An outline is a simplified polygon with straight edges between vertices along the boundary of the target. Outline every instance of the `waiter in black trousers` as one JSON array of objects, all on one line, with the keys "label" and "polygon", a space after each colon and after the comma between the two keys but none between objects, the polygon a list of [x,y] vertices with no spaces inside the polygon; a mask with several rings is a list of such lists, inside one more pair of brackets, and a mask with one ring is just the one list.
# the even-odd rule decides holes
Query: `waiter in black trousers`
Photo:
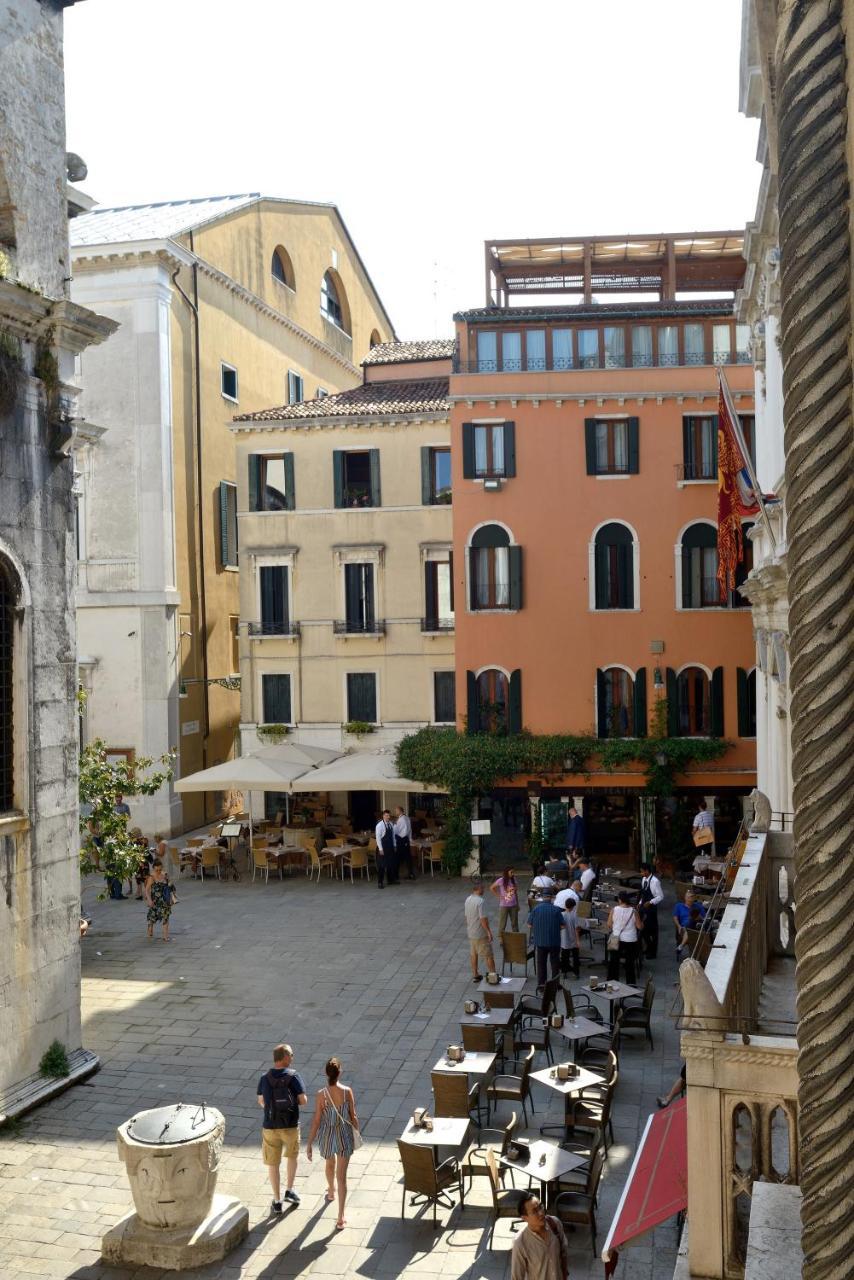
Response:
[{"label": "waiter in black trousers", "polygon": [[658,906],[663,899],[663,891],[660,880],[655,874],[651,863],[643,862],[640,866],[642,880],[638,900],[638,907],[643,923],[642,939],[646,958],[653,959],[657,957],[658,937]]},{"label": "waiter in black trousers", "polygon": [[410,821],[401,806],[397,806],[395,813],[394,831],[395,837],[396,868],[398,876],[405,863],[410,882],[415,879],[412,862],[411,845],[412,830]]},{"label": "waiter in black trousers", "polygon": [[375,829],[375,835],[377,847],[377,862],[378,888],[384,888],[386,881],[389,885],[398,884],[394,831],[390,810],[384,810],[382,816]]}]

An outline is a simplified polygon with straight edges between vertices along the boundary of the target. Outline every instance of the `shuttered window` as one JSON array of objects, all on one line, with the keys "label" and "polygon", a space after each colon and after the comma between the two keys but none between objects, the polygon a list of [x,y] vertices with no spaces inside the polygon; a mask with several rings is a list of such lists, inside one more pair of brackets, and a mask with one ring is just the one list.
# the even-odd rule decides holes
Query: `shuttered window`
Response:
[{"label": "shuttered window", "polygon": [[374,569],[373,563],[349,563],[344,565],[345,589],[345,612],[346,632],[351,633],[374,633],[376,624]]},{"label": "shuttered window", "polygon": [[499,609],[516,610],[522,608],[522,548],[511,544],[508,532],[499,525],[487,525],[477,530],[472,538],[470,553],[470,606],[472,610]]},{"label": "shuttered window", "polygon": [[[676,732],[671,736],[709,736],[711,729],[711,694],[710,683],[705,671],[697,667],[688,667],[672,679],[673,691],[675,695],[675,715],[670,723]],[[671,695],[668,689],[668,700]],[[672,677],[672,671],[667,674]]]},{"label": "shuttered window", "polygon": [[[0,561],[0,813],[14,809],[14,757],[14,662],[15,613],[18,595],[13,577]],[[26,675],[19,671],[18,678],[25,681]]]},{"label": "shuttered window", "polygon": [[634,681],[630,673],[622,668],[611,667],[597,672],[597,730],[599,738],[622,738],[634,736],[635,726],[634,695]]},{"label": "shuttered window", "polygon": [[756,722],[757,718],[756,699],[756,669],[748,672],[741,668],[737,668],[738,725],[738,737],[756,738]]},{"label": "shuttered window", "polygon": [[379,449],[354,451],[334,450],[333,455],[333,472],[334,504],[336,508],[362,508],[379,507],[381,503]]},{"label": "shuttered window", "polygon": [[294,475],[294,459],[291,452],[278,454],[251,454],[248,459],[249,471],[249,510],[255,512],[293,510],[295,506]]},{"label": "shuttered window", "polygon": [[346,677],[347,697],[347,721],[359,721],[374,724],[377,720],[376,675],[372,673],[348,673]]},{"label": "shuttered window", "polygon": [[288,403],[291,404],[301,403],[304,398],[304,384],[303,377],[294,371],[289,369],[287,377]]},{"label": "shuttered window", "polygon": [[447,560],[429,560],[425,562],[425,603],[424,630],[428,632],[439,631],[451,631],[454,627],[454,610],[452,560],[452,554],[449,550]]},{"label": "shuttered window", "polygon": [[422,504],[427,505],[436,505],[449,504],[452,500],[451,477],[451,452],[449,447],[422,446],[421,454]]},{"label": "shuttered window", "polygon": [[721,603],[717,576],[718,568],[717,531],[713,526],[703,523],[697,523],[690,526],[682,536],[682,607],[686,609],[720,607]]},{"label": "shuttered window", "polygon": [[291,679],[289,674],[262,674],[262,708],[263,724],[292,724],[291,703]]},{"label": "shuttered window", "polygon": [[221,480],[219,488],[220,530],[220,564],[222,568],[238,567],[237,493],[235,484]]},{"label": "shuttered window", "polygon": [[454,723],[456,718],[455,697],[455,673],[451,671],[436,671],[434,675],[434,722],[439,723]]},{"label": "shuttered window", "polygon": [[595,604],[596,609],[631,609],[635,607],[634,592],[634,550],[631,532],[623,525],[610,522],[597,532],[594,548]]},{"label": "shuttered window", "polygon": [[685,480],[711,480],[717,478],[717,415],[690,415],[683,418],[683,475]]},{"label": "shuttered window", "polygon": [[258,571],[261,613],[261,630],[263,635],[288,635],[289,631],[288,567],[278,566],[261,566]]},{"label": "shuttered window", "polygon": [[590,418],[585,420],[585,446],[587,475],[637,474],[639,470],[639,418],[632,417],[623,419]]},{"label": "shuttered window", "polygon": [[516,476],[515,422],[505,422],[497,424],[463,423],[463,478],[508,478]]}]

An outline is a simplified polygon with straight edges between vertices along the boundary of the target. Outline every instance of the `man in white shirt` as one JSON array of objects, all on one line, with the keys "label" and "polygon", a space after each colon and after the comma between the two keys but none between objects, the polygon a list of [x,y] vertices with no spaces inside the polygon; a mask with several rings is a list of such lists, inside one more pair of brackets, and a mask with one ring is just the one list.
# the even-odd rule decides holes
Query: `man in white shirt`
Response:
[{"label": "man in white shirt", "polygon": [[531,1189],[520,1195],[519,1215],[526,1225],[524,1230],[518,1234],[512,1248],[511,1257],[511,1280],[568,1280],[569,1272],[568,1248],[562,1224],[557,1218],[547,1215],[540,1199]]},{"label": "man in white shirt", "polygon": [[642,938],[646,959],[653,959],[657,957],[658,936],[658,906],[663,900],[664,895],[661,883],[650,863],[645,862],[640,865],[642,880],[638,900],[638,908],[643,924]]},{"label": "man in white shirt", "polygon": [[576,913],[579,897],[575,890],[570,887],[559,892],[555,898],[555,905],[560,908],[564,915],[561,937],[560,969],[563,975],[569,974],[570,968],[577,979],[580,975],[580,960],[577,933],[577,917]]},{"label": "man in white shirt", "polygon": [[405,862],[408,874],[407,878],[411,881],[415,879],[412,862],[411,851],[411,840],[412,830],[410,820],[402,808],[398,806],[395,810],[394,835],[398,872]]},{"label": "man in white shirt", "polygon": [[375,829],[377,852],[376,862],[377,866],[378,888],[383,889],[387,877],[388,885],[397,884],[394,827],[391,820],[391,813],[385,809]]},{"label": "man in white shirt", "polygon": [[597,879],[596,874],[590,864],[589,858],[583,856],[579,861],[578,865],[580,874],[579,877],[582,888],[582,899],[589,902],[592,898],[592,889]]}]

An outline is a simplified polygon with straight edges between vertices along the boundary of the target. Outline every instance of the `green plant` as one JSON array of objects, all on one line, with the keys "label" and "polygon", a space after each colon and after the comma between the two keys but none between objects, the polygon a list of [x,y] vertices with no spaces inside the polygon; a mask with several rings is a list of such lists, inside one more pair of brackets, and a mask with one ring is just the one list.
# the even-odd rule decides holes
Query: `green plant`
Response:
[{"label": "green plant", "polygon": [[33,370],[33,376],[41,381],[45,389],[48,404],[53,405],[58,395],[60,383],[58,362],[53,351],[54,331],[52,327],[44,335],[37,344]]},{"label": "green plant", "polygon": [[12,412],[16,404],[22,368],[20,344],[14,336],[0,331],[0,416],[7,416]]},{"label": "green plant", "polygon": [[50,1078],[64,1078],[70,1074],[70,1065],[65,1046],[58,1040],[54,1040],[45,1052],[40,1062],[39,1069],[41,1075]]},{"label": "green plant", "polygon": [[9,278],[11,271],[11,259],[8,253],[0,246],[0,280],[5,280]]},{"label": "green plant", "polygon": [[284,724],[263,724],[257,726],[256,732],[259,737],[264,738],[275,744],[281,742],[290,732],[289,726]]},{"label": "green plant", "polygon": [[343,724],[344,731],[357,737],[361,737],[370,734],[374,732],[374,726],[368,722],[353,720]]},{"label": "green plant", "polygon": [[[140,863],[139,847],[128,831],[128,815],[115,811],[118,796],[153,795],[173,776],[174,751],[157,758],[138,757],[134,760],[108,761],[105,744],[99,738],[84,748],[80,758],[79,784],[81,849],[80,864],[82,874],[101,869],[108,888],[132,876]],[[161,769],[150,772],[155,764],[162,765]],[[105,890],[98,896],[102,900],[108,895]]]},{"label": "green plant", "polygon": [[543,860],[545,849],[545,842],[542,831],[541,813],[539,803],[533,807],[532,814],[531,832],[527,843],[529,859],[533,867],[538,866]]}]

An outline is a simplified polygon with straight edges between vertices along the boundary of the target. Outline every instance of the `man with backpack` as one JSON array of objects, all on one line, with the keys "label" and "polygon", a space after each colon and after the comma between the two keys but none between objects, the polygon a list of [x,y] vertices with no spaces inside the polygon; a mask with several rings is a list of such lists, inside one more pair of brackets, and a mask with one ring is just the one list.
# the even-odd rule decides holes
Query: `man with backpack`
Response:
[{"label": "man with backpack", "polygon": [[273,1194],[272,1213],[281,1213],[283,1208],[280,1190],[280,1165],[283,1152],[287,1160],[287,1186],[284,1199],[297,1206],[300,1202],[300,1197],[293,1187],[296,1173],[299,1150],[299,1106],[307,1103],[306,1088],[300,1075],[291,1069],[293,1054],[291,1046],[282,1043],[273,1049],[273,1067],[259,1079],[257,1102],[264,1110],[262,1134],[262,1159],[267,1168]]}]

